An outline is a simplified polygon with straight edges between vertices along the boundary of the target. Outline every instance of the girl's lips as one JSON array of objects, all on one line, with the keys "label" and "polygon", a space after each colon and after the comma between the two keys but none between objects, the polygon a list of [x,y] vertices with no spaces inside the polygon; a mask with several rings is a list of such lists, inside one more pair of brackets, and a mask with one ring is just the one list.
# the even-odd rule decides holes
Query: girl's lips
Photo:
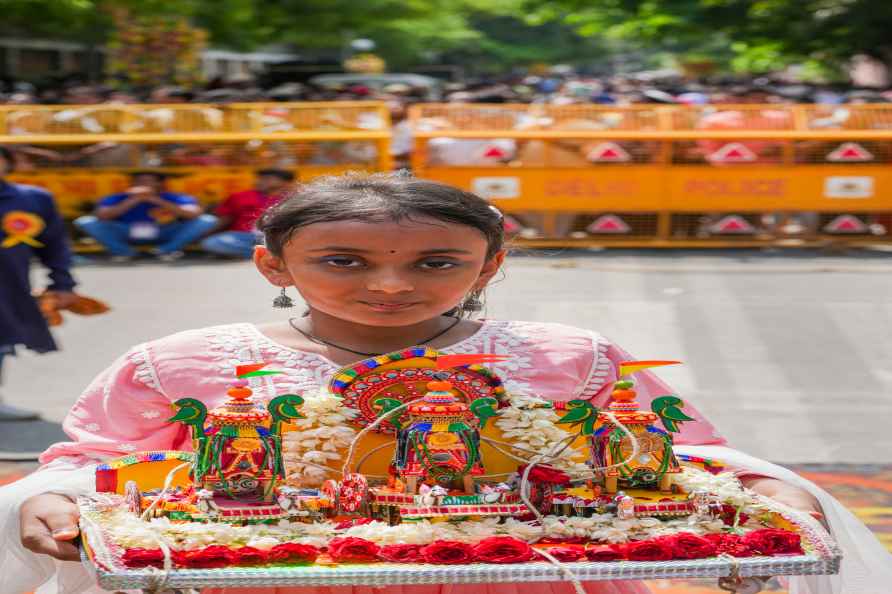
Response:
[{"label": "girl's lips", "polygon": [[379,311],[387,312],[400,311],[414,306],[417,303],[379,303],[362,301],[360,302],[374,310]]}]

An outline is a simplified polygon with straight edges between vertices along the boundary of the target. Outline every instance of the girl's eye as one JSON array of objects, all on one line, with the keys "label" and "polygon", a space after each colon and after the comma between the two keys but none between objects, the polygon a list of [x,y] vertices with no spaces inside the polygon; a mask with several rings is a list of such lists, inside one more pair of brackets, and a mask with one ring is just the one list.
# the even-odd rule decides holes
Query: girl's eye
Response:
[{"label": "girl's eye", "polygon": [[447,260],[428,260],[420,263],[419,265],[422,269],[435,270],[446,270],[454,268],[458,265],[456,262]]},{"label": "girl's eye", "polygon": [[325,258],[321,261],[332,267],[339,268],[356,268],[362,266],[363,264],[362,260],[354,257],[344,256],[333,256],[331,257]]}]

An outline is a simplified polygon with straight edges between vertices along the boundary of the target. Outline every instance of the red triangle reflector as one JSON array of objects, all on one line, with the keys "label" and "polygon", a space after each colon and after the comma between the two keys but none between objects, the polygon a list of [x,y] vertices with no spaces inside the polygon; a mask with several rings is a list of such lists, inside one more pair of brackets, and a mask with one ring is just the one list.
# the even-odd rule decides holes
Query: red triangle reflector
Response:
[{"label": "red triangle reflector", "polygon": [[486,149],[483,154],[483,157],[488,158],[498,159],[502,159],[506,157],[506,155],[504,151],[498,147],[492,146]]},{"label": "red triangle reflector", "polygon": [[754,162],[757,158],[756,154],[750,148],[743,144],[738,142],[733,142],[723,146],[711,154],[707,159],[712,162],[727,163]]},{"label": "red triangle reflector", "polygon": [[827,155],[827,160],[834,162],[862,162],[874,160],[873,154],[859,144],[852,142],[846,142]]},{"label": "red triangle reflector", "polygon": [[711,225],[709,229],[712,234],[751,234],[756,231],[753,225],[740,215],[728,215]]},{"label": "red triangle reflector", "polygon": [[867,225],[856,216],[849,214],[841,214],[824,226],[824,231],[831,233],[847,233],[856,234],[867,233],[869,229]]},{"label": "red triangle reflector", "polygon": [[585,228],[590,233],[595,234],[599,233],[618,234],[626,234],[631,232],[630,226],[621,218],[615,215],[610,214],[606,214],[599,217]]},{"label": "red triangle reflector", "polygon": [[631,158],[627,151],[621,146],[614,142],[606,142],[598,145],[593,148],[586,154],[586,158],[590,161],[595,162],[629,162]]}]

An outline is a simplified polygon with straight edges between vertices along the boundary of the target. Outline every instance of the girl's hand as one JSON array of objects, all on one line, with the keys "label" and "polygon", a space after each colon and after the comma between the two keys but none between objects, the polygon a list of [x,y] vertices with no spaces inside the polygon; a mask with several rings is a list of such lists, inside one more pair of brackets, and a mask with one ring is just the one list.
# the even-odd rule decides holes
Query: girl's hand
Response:
[{"label": "girl's hand", "polygon": [[755,477],[748,479],[741,479],[744,486],[758,493],[797,510],[808,513],[826,525],[822,508],[818,500],[807,491],[776,479],[765,477]]},{"label": "girl's hand", "polygon": [[79,534],[78,522],[79,516],[78,508],[70,498],[57,494],[43,494],[29,497],[20,508],[20,537],[23,546],[34,553],[45,554],[63,561],[78,561],[80,557],[78,549],[72,542]]}]

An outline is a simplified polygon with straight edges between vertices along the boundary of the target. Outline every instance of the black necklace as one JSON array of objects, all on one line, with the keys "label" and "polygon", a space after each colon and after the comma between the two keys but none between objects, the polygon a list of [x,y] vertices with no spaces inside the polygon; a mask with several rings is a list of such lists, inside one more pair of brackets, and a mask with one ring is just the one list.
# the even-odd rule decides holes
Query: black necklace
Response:
[{"label": "black necklace", "polygon": [[[295,318],[290,318],[289,323],[292,328],[314,343],[331,347],[354,354],[367,357],[378,356],[384,353],[370,353],[354,350],[320,338],[301,329],[295,325]],[[444,335],[456,326],[461,320],[461,318],[455,318],[455,321],[443,330],[432,336],[418,343],[422,345],[430,342]]]}]

